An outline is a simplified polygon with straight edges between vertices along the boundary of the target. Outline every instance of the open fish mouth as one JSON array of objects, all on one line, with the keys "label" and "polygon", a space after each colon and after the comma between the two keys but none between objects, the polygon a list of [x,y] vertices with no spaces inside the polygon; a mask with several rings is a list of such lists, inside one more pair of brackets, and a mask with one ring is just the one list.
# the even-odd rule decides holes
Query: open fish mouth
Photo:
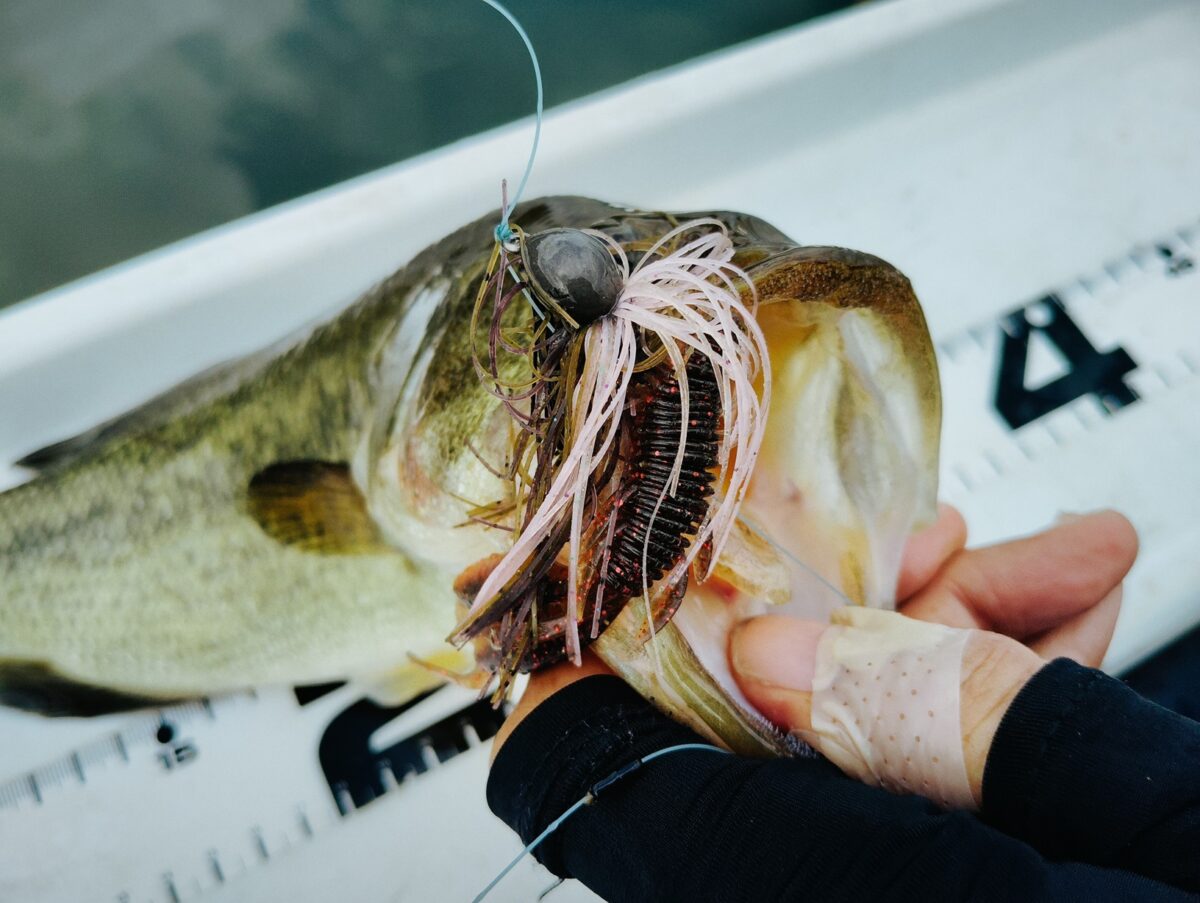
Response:
[{"label": "open fish mouth", "polygon": [[[741,699],[724,658],[728,630],[738,621],[771,608],[815,617],[844,602],[889,606],[905,535],[934,510],[940,409],[936,368],[925,322],[907,280],[882,260],[845,249],[797,247],[759,220],[720,214],[677,225],[684,218],[633,214],[602,225],[596,236],[624,261],[626,285],[631,282],[628,260],[677,263],[685,288],[704,296],[698,305],[673,313],[669,276],[641,288],[667,304],[655,310],[697,328],[677,333],[672,322],[632,331],[632,351],[623,359],[597,339],[619,306],[605,298],[603,264],[555,263],[583,272],[573,284],[582,301],[540,290],[551,265],[530,260],[523,241],[515,266],[505,259],[481,288],[477,310],[493,305],[487,353],[475,352],[475,370],[512,415],[514,440],[498,473],[513,487],[506,497],[471,513],[485,527],[510,531],[512,547],[467,567],[454,586],[469,612],[451,637],[458,645],[474,639],[476,660],[500,677],[496,694],[503,693],[512,674],[574,658],[588,644],[640,691],[711,738],[745,752],[779,752],[792,748]],[[620,404],[597,429],[584,424],[615,395]],[[524,294],[535,314],[513,322],[511,302]],[[701,268],[686,258],[706,236]],[[596,388],[600,380],[621,385],[607,395]],[[712,285],[729,294],[728,303],[713,298]],[[525,356],[523,368],[504,357]]]},{"label": "open fish mouth", "polygon": [[728,634],[740,620],[770,611],[820,619],[846,602],[892,608],[902,549],[909,532],[936,517],[940,396],[934,352],[921,310],[908,280],[890,265],[870,255],[838,248],[772,247],[747,243],[742,252],[759,260],[745,267],[759,294],[757,318],[769,345],[774,387],[761,450],[734,530],[707,582],[693,582],[673,618],[648,641],[641,611],[629,605],[592,646],[603,660],[646,697],[706,737],[743,754],[794,753],[795,741],[780,735],[743,699],[727,661]]}]

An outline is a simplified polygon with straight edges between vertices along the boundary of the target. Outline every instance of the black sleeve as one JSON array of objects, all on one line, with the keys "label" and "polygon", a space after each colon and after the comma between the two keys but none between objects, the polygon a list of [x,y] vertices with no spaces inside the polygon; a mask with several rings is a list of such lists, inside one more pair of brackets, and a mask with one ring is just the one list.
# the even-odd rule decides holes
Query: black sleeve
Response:
[{"label": "black sleeve", "polygon": [[984,773],[983,814],[991,824],[1030,843],[1049,858],[1087,861],[1127,869],[1200,893],[1200,724],[1150,702],[1113,678],[1063,658],[1048,664],[1023,688],[1001,721]]},{"label": "black sleeve", "polygon": [[[538,849],[537,857],[558,875],[576,877],[608,900],[837,900],[1018,899],[1161,900],[1194,899],[1183,890],[1125,870],[1080,862],[1052,862],[1030,846],[964,812],[944,812],[920,797],[900,797],[853,782],[822,759],[753,760],[704,751],[683,751],[659,758],[604,790],[595,802],[575,814]],[[489,805],[528,842],[601,779],[631,761],[673,744],[699,741],[699,737],[657,712],[615,677],[592,677],[566,687],[532,712],[499,752],[488,783]],[[1028,774],[1010,776],[989,764],[984,796],[1033,791],[1060,794],[1051,777],[1032,784]],[[1091,752],[1061,722],[1051,739],[1060,747],[1050,758],[1062,762]],[[1035,677],[1018,699],[1023,707],[1048,704],[1034,685],[1041,682],[1057,693],[1062,665]],[[1072,713],[1075,718],[1107,698],[1093,687]],[[992,757],[1009,755],[998,747],[1021,720],[1014,710],[993,747]],[[1013,744],[1018,762],[1031,748],[1025,733]],[[1174,723],[1176,748],[1195,725]],[[1195,888],[1196,863],[1186,866],[1182,885]],[[1121,778],[1122,793],[1144,776]],[[1125,738],[1126,748],[1138,746],[1139,732]],[[1039,813],[1056,807],[1052,799],[1041,802]],[[1127,707],[1141,704],[1116,692]],[[1190,791],[1192,812],[1196,807],[1194,779]]]}]

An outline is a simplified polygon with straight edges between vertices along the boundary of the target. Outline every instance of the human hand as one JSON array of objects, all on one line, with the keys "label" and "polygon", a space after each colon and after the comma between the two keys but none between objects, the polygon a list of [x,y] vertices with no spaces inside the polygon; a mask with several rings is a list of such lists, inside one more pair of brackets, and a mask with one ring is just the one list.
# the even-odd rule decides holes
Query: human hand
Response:
[{"label": "human hand", "polygon": [[[1087,665],[1098,664],[1107,648],[1120,606],[1120,582],[1136,554],[1137,538],[1127,520],[1114,512],[1064,517],[1057,526],[1036,536],[965,552],[966,526],[957,510],[943,504],[936,522],[908,540],[896,589],[900,610],[907,616],[950,626],[990,631],[973,642],[962,698],[971,709],[963,714],[965,757],[973,793],[978,802],[986,754],[1000,719],[1010,701],[1045,659],[1064,655]],[[815,647],[826,625],[773,616],[749,620],[734,632],[730,650],[739,656],[732,664],[748,698],[783,729],[803,732],[811,729],[811,692],[787,683],[811,684]],[[543,701],[567,685],[590,675],[613,673],[597,657],[585,650],[582,666],[564,664],[536,673],[493,742],[493,758],[521,721]],[[768,662],[792,662],[799,676],[778,685],[753,677],[751,670],[764,671]]]},{"label": "human hand", "polygon": [[[909,541],[899,584],[900,612],[911,618],[972,630],[963,648],[957,711],[967,781],[976,806],[981,803],[983,774],[992,740],[1009,703],[1047,659],[1064,656],[1093,667],[1100,663],[1111,639],[1120,605],[1121,582],[1136,556],[1137,538],[1128,520],[1114,512],[1066,517],[1053,528],[1034,536],[976,550],[965,551],[965,525],[953,509],[943,508],[937,523]],[[798,734],[821,751],[823,739],[812,724],[813,685],[819,645],[829,625],[770,615],[739,624],[730,638],[730,662],[735,676],[749,701],[780,728]],[[885,683],[864,689],[867,694],[885,693]],[[879,783],[889,784],[889,774],[876,774]]]}]

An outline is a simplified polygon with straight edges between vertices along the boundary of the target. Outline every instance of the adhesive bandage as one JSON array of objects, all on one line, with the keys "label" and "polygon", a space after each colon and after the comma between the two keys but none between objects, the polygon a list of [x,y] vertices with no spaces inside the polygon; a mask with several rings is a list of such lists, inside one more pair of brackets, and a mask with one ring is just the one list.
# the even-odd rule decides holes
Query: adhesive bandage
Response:
[{"label": "adhesive bandage", "polygon": [[846,773],[862,781],[895,792],[921,794],[949,808],[976,808],[966,771],[960,724],[960,687],[963,650],[971,632],[915,620],[893,612],[856,608],[837,609],[818,645],[812,697],[812,727],[820,739],[821,752]]}]

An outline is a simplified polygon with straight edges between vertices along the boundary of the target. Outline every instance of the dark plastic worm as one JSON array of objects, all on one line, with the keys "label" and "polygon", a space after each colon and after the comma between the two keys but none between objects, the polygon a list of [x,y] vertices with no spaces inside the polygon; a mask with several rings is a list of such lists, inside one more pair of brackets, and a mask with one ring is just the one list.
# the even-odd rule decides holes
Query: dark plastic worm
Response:
[{"label": "dark plastic worm", "polygon": [[[632,449],[621,478],[622,486],[601,511],[589,531],[590,578],[582,598],[581,645],[591,641],[595,624],[597,634],[610,624],[629,601],[654,584],[683,560],[708,511],[718,459],[721,412],[719,390],[710,364],[704,356],[694,353],[688,364],[689,413],[682,467],[676,493],[672,497],[665,492],[678,451],[682,406],[678,381],[665,365],[640,376],[635,405],[630,414]],[[526,673],[565,659],[566,593],[565,569],[558,567],[541,582],[535,594],[537,625],[534,641],[521,652],[517,669]],[[687,581],[686,573],[660,597],[658,610],[654,612],[656,627],[666,623],[681,602]]]}]

